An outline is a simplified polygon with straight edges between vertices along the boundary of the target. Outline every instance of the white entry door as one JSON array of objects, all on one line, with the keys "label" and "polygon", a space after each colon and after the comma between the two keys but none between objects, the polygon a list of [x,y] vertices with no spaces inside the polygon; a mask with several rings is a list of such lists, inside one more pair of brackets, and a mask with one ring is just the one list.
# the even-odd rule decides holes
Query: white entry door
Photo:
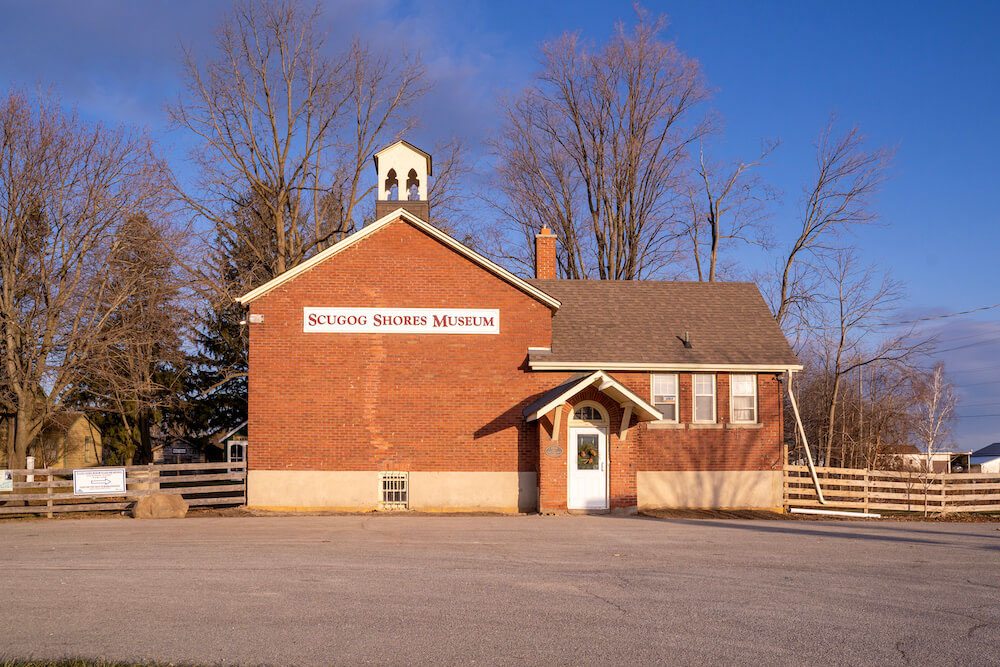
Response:
[{"label": "white entry door", "polygon": [[608,509],[607,458],[607,435],[605,429],[594,427],[571,427],[569,431],[568,466],[568,509]]}]

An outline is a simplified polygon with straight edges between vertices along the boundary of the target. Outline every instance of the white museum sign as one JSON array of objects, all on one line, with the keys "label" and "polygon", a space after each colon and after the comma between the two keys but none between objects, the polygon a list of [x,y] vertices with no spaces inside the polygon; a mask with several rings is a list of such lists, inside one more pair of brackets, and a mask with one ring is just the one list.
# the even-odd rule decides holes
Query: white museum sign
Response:
[{"label": "white museum sign", "polygon": [[303,311],[303,331],[321,333],[405,333],[428,334],[499,334],[499,309],[389,308],[315,308],[305,307]]}]

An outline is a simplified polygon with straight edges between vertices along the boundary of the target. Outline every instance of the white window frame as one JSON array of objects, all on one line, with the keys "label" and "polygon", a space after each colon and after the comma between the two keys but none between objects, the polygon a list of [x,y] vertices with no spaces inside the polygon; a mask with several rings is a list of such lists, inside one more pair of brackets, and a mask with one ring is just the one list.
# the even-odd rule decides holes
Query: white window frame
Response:
[{"label": "white window frame", "polygon": [[679,399],[680,395],[679,386],[679,374],[675,373],[650,373],[650,402],[656,408],[656,396],[655,392],[656,382],[656,377],[671,376],[674,378],[674,419],[663,419],[659,421],[662,423],[679,423]]},{"label": "white window frame", "polygon": [[[233,438],[227,442],[227,463],[246,463],[247,451],[247,440],[243,439]],[[240,446],[242,450],[242,458],[234,461],[232,457],[232,451],[234,446]]]},{"label": "white window frame", "polygon": [[[609,423],[609,415],[603,406],[596,401],[590,400],[586,400],[572,406],[568,421],[572,425],[589,425],[600,428],[606,427]],[[589,420],[580,420],[576,418],[576,412],[584,407],[593,407],[599,415],[599,419],[595,421]]]},{"label": "white window frame", "polygon": [[[717,423],[717,374],[701,373],[692,374],[692,423]],[[697,419],[697,398],[706,394],[697,394],[697,377],[711,377],[712,381],[712,419]]]},{"label": "white window frame", "polygon": [[[753,424],[758,423],[759,418],[757,374],[730,374],[730,419],[732,423],[743,424]],[[734,392],[735,383],[732,379],[736,377],[751,377],[753,390],[752,396],[753,400],[753,419],[748,421],[736,419],[736,411],[733,399],[737,396]]]},{"label": "white window frame", "polygon": [[387,471],[379,473],[379,508],[383,510],[409,510],[408,471]]}]

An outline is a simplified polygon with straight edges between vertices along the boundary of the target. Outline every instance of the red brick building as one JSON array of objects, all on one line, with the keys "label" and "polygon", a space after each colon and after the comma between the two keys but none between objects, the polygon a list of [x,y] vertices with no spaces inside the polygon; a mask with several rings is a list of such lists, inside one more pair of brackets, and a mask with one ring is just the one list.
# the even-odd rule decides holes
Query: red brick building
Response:
[{"label": "red brick building", "polygon": [[[376,155],[380,186],[377,221],[241,298],[250,309],[248,504],[263,508],[371,509],[383,506],[430,510],[633,510],[646,507],[777,507],[781,505],[782,406],[779,376],[800,367],[754,284],[557,280],[555,238],[545,229],[536,238],[536,279],[521,279],[425,222],[431,157],[401,141]],[[401,191],[410,194],[406,201],[393,200]]]}]

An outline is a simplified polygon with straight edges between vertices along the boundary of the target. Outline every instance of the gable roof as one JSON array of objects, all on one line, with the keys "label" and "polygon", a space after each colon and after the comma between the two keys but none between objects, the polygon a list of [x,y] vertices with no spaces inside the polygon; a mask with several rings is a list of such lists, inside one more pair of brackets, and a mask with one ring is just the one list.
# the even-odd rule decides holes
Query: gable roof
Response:
[{"label": "gable roof", "polygon": [[71,428],[81,419],[86,419],[94,430],[98,430],[97,428],[85,413],[81,411],[70,411],[53,414],[48,420],[46,424],[42,429],[46,431],[67,431]]},{"label": "gable roof", "polygon": [[887,454],[902,455],[922,455],[923,453],[918,447],[912,444],[903,443],[899,444],[895,444],[887,445],[884,449]]},{"label": "gable roof", "polygon": [[560,308],[560,301],[459,242],[447,234],[402,208],[398,208],[309,259],[288,270],[262,285],[236,299],[240,304],[245,305],[328,259],[381,229],[397,221],[408,223],[449,247],[494,275],[517,288],[553,309]]},{"label": "gable roof", "polygon": [[378,168],[378,160],[380,155],[399,144],[402,144],[423,156],[427,163],[427,175],[433,176],[432,167],[432,156],[428,153],[408,142],[401,139],[381,149],[373,154],[373,159],[377,171]]},{"label": "gable roof", "polygon": [[620,403],[631,403],[635,409],[637,418],[641,420],[660,420],[664,418],[661,412],[612,377],[599,370],[590,374],[577,374],[546,393],[523,410],[523,415],[527,421],[534,421],[546,414],[589,386],[597,386],[599,391],[608,395]]},{"label": "gable roof", "polygon": [[996,442],[971,453],[971,457],[1000,457],[1000,442]]},{"label": "gable roof", "polygon": [[212,437],[212,444],[219,446],[226,440],[246,427],[249,420],[245,420],[234,428]]},{"label": "gable roof", "polygon": [[[630,281],[538,279],[528,281],[561,301],[562,305],[552,318],[552,350],[529,350],[529,365],[534,370],[619,370],[694,369],[779,371],[801,369],[799,362],[755,285],[751,283],[655,281]],[[685,331],[690,333],[691,348],[684,347]]]}]

